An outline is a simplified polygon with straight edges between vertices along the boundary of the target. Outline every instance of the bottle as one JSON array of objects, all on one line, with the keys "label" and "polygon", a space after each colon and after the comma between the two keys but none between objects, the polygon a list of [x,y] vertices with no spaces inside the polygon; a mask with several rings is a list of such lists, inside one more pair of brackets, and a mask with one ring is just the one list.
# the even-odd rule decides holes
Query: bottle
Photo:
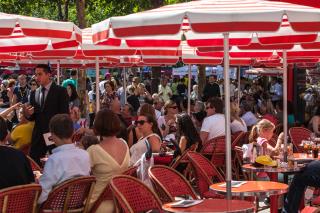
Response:
[{"label": "bottle", "polygon": [[257,149],[256,145],[253,145],[252,155],[251,162],[251,163],[255,163],[255,161],[257,157]]}]

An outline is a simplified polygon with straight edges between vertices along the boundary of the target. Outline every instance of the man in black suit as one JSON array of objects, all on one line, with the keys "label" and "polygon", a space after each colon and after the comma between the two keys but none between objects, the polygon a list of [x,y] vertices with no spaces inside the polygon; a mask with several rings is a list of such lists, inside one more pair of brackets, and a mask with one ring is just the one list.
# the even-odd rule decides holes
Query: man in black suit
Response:
[{"label": "man in black suit", "polygon": [[26,115],[29,119],[35,121],[35,125],[33,131],[32,138],[32,142],[31,146],[30,155],[36,162],[40,163],[40,158],[44,156],[48,150],[48,148],[45,142],[43,133],[49,133],[49,122],[52,117],[57,114],[69,113],[68,101],[69,101],[68,95],[66,89],[62,87],[57,85],[50,79],[51,73],[49,66],[44,64],[39,64],[35,70],[35,74],[36,80],[40,87],[30,94],[30,104],[25,108]]}]

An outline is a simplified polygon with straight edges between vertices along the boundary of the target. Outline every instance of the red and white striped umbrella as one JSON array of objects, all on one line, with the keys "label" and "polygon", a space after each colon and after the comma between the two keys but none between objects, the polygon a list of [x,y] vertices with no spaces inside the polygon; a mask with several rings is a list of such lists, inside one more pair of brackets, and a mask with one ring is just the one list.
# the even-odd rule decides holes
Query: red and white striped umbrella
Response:
[{"label": "red and white striped umbrella", "polygon": [[15,52],[23,52],[42,51],[49,47],[49,48],[56,49],[77,46],[81,43],[81,32],[79,28],[71,22],[61,22],[37,18],[17,15],[13,15],[4,13],[0,13],[0,53]]},{"label": "red and white striped umbrella", "polygon": [[320,11],[315,8],[287,3],[266,1],[262,0],[207,0],[203,1],[196,1],[166,6],[152,10],[121,17],[113,17],[105,21],[92,26],[96,45],[111,38],[111,31],[118,37],[123,38],[127,41],[128,46],[140,47],[147,46],[179,46],[183,33],[190,46],[222,46],[223,39],[221,35],[215,35],[212,33],[219,33],[230,32],[230,45],[248,45],[253,37],[257,37],[262,44],[280,43],[281,44],[301,42],[311,42],[316,39],[317,33],[320,29]]}]

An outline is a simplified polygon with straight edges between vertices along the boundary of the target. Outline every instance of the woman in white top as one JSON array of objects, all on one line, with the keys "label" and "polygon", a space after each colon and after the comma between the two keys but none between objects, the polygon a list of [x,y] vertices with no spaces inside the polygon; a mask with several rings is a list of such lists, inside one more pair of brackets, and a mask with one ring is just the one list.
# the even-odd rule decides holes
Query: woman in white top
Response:
[{"label": "woman in white top", "polygon": [[[116,175],[122,174],[129,166],[130,157],[129,153],[129,149],[126,142],[122,139],[117,138],[116,136],[120,130],[120,122],[119,118],[115,113],[107,109],[103,109],[97,113],[94,123],[93,128],[96,135],[100,137],[100,143],[95,145],[90,146],[87,150],[90,156],[92,173],[96,178],[96,183],[93,190],[92,196],[90,200],[91,207],[109,183],[112,177]],[[114,212],[114,207],[112,199],[106,200],[101,203],[96,212],[99,213],[101,212],[110,213]]]},{"label": "woman in white top", "polygon": [[244,120],[239,116],[240,112],[240,108],[238,106],[235,102],[231,102],[230,107],[231,118],[231,122],[230,126],[231,128],[231,132],[234,133],[241,131],[243,132],[247,132],[247,126]]},{"label": "woman in white top", "polygon": [[160,149],[162,141],[159,135],[158,131],[159,131],[156,120],[155,120],[154,116],[147,114],[143,115],[139,115],[137,121],[136,119],[135,124],[138,128],[142,136],[138,141],[137,143],[133,145],[130,149],[131,157],[130,161],[130,165],[134,165],[141,157],[147,150],[146,140],[148,142],[151,147],[152,151],[152,152],[157,153],[161,150]]}]

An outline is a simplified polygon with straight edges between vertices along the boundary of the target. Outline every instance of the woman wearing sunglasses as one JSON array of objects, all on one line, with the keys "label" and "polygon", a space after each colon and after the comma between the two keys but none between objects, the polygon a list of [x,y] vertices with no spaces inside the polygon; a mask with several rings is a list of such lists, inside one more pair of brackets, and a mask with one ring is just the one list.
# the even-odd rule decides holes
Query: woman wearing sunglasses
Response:
[{"label": "woman wearing sunglasses", "polygon": [[160,147],[162,142],[161,137],[159,136],[157,123],[153,115],[149,114],[144,114],[146,115],[139,115],[137,121],[136,119],[135,124],[142,135],[143,136],[139,139],[137,143],[133,145],[130,149],[131,156],[130,161],[130,165],[134,165],[141,157],[147,150],[146,141],[148,142],[151,147],[152,151],[152,152],[157,153],[160,151]]},{"label": "woman wearing sunglasses", "polygon": [[170,141],[171,139],[175,140],[174,133],[175,135],[175,123],[176,115],[178,112],[178,107],[176,103],[174,101],[170,100],[166,102],[164,106],[164,116],[160,116],[158,119],[158,125],[161,131],[162,137],[163,135],[164,140]]},{"label": "woman wearing sunglasses", "polygon": [[[138,126],[134,124],[128,127],[128,146],[130,147],[138,142],[139,139],[143,136],[139,130]],[[149,104],[145,103],[146,104],[141,105],[137,112],[138,116],[140,115],[144,115],[149,114],[156,118],[155,110],[153,106]],[[155,132],[158,133],[161,131],[159,130]]]}]

